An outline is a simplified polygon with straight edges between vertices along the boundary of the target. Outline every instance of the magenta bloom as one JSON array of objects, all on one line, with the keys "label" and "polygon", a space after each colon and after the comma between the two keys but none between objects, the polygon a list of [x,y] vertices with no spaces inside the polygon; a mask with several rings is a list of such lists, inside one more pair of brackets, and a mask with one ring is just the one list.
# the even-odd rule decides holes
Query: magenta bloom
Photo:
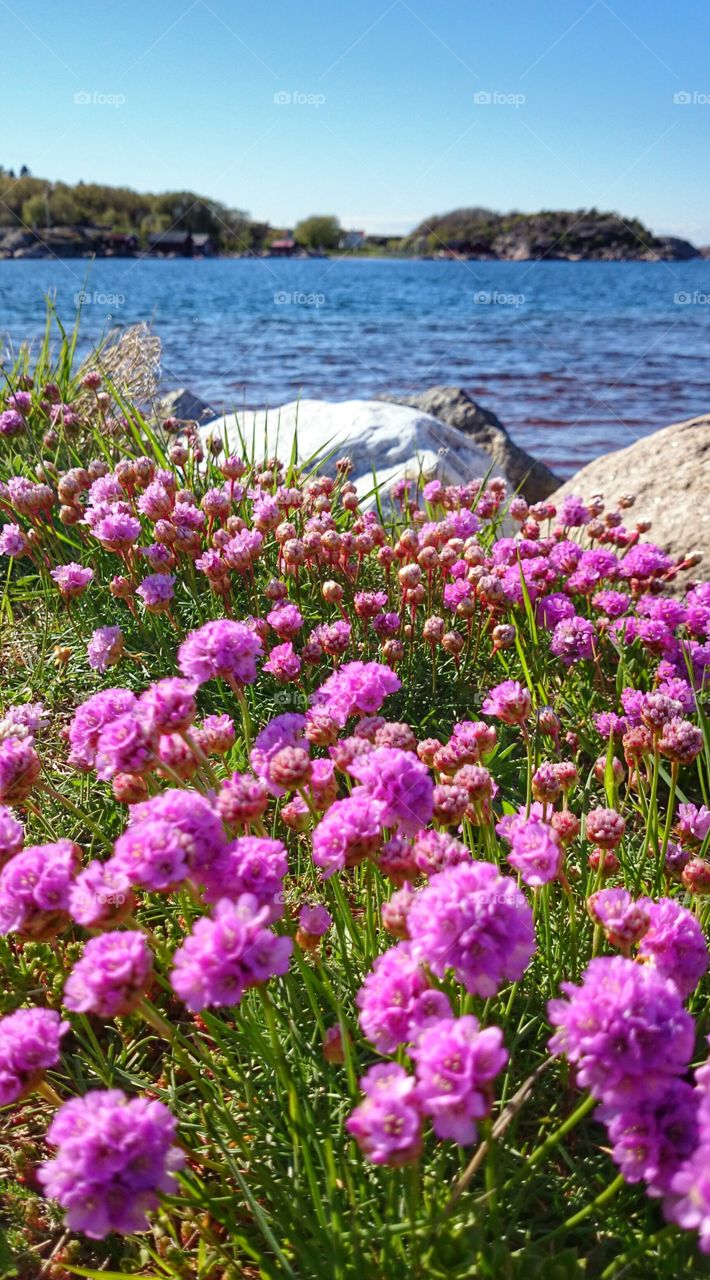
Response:
[{"label": "magenta bloom", "polygon": [[224,713],[220,715],[210,715],[206,716],[201,726],[196,727],[193,732],[194,739],[205,754],[210,755],[226,755],[232,748],[236,740],[236,734],[234,722],[228,714]]},{"label": "magenta bloom", "polygon": [[568,998],[548,1002],[548,1019],[558,1029],[550,1041],[550,1052],[566,1055],[577,1067],[578,1082],[598,1099],[618,1108],[663,1095],[670,1078],[681,1074],[686,1070],[694,1049],[694,1026],[692,1018],[684,1009],[676,986],[648,965],[639,965],[624,956],[593,958],[585,972],[581,986],[563,982],[562,989]]},{"label": "magenta bloom", "polygon": [[112,871],[126,877],[131,885],[154,891],[168,891],[188,878],[189,872],[187,843],[181,832],[168,821],[154,816],[131,824],[115,844],[114,853],[109,863]]},{"label": "magenta bloom", "polygon": [[412,835],[431,820],[433,809],[433,782],[426,766],[411,752],[389,747],[379,747],[356,759],[350,766],[349,772],[360,782],[366,792],[380,807],[382,825],[389,827],[396,827],[405,834]]},{"label": "magenta bloom", "polygon": [[156,521],[160,519],[167,519],[171,516],[174,506],[174,495],[158,480],[153,480],[145,489],[137,501],[138,510],[152,521]]},{"label": "magenta bloom", "polygon": [[101,731],[97,745],[95,763],[97,775],[103,781],[108,781],[118,773],[142,774],[156,764],[156,735],[150,722],[135,709],[111,720]]},{"label": "magenta bloom", "polygon": [[513,879],[501,876],[496,866],[488,862],[468,861],[448,868],[433,877],[415,897],[408,914],[407,922],[413,953],[420,962],[428,964],[434,974],[443,978],[449,968],[469,992],[487,997],[495,995],[504,982],[519,980],[535,951],[535,936],[531,908]]},{"label": "magenta bloom", "polygon": [[379,711],[386,697],[401,687],[401,680],[388,666],[375,662],[354,661],[343,666],[332,674],[311,696],[311,706],[325,708],[339,726],[343,726],[352,714],[373,715]]},{"label": "magenta bloom", "polygon": [[115,858],[103,863],[95,860],[78,874],[69,890],[69,913],[74,921],[86,927],[95,928],[105,924],[121,915],[124,907],[130,907],[134,901],[129,876],[115,864]]},{"label": "magenta bloom", "polygon": [[173,957],[172,987],[191,1011],[198,1012],[210,1006],[233,1006],[239,1004],[246,989],[266,982],[272,977],[286,973],[293,945],[291,938],[276,935],[269,927],[269,912],[252,895],[244,895],[235,902],[223,899],[215,905],[213,918],[204,917],[197,921],[191,933]]},{"label": "magenta bloom", "polygon": [[0,935],[16,931],[21,937],[39,940],[52,936],[68,925],[69,891],[79,863],[80,851],[77,845],[65,838],[57,842],[28,847],[13,857],[0,872]]},{"label": "magenta bloom", "polygon": [[581,660],[594,658],[594,642],[596,633],[593,624],[586,619],[575,615],[564,619],[555,626],[550,647],[552,654],[560,658],[567,667]]},{"label": "magenta bloom", "polygon": [[107,549],[113,551],[121,551],[126,550],[138,540],[141,530],[140,521],[129,513],[121,511],[112,511],[102,516],[93,526],[92,531],[99,542]]},{"label": "magenta bloom", "polygon": [[693,1154],[698,1142],[698,1114],[699,1092],[684,1081],[672,1078],[658,1098],[643,1100],[619,1110],[615,1108],[600,1108],[599,1118],[605,1121],[612,1148],[612,1157],[628,1183],[647,1182],[649,1195],[658,1196],[668,1193],[674,1176],[684,1162]]},{"label": "magenta bloom", "polygon": [[428,1023],[451,1015],[450,1003],[444,993],[432,989],[423,967],[413,958],[410,944],[401,942],[389,950],[378,956],[357,995],[356,1001],[360,1014],[359,1020],[363,1033],[379,1052],[385,1054],[393,1053],[399,1045],[414,1041]]},{"label": "magenta bloom", "polygon": [[622,815],[615,810],[598,806],[587,813],[585,822],[587,839],[605,849],[615,848],[620,843],[626,828],[626,822]]},{"label": "magenta bloom", "polygon": [[0,1019],[0,1106],[5,1106],[21,1099],[34,1090],[40,1081],[45,1070],[56,1065],[60,1057],[60,1042],[62,1037],[70,1028],[68,1023],[61,1020],[58,1013],[44,1008],[23,1008]]},{"label": "magenta bloom", "polygon": [[144,934],[138,931],[117,930],[89,939],[85,946],[83,955],[74,966],[65,984],[63,997],[65,1006],[74,1012],[93,1013],[105,1019],[127,1014],[134,1010],[150,983],[154,958]]},{"label": "magenta bloom", "polygon": [[212,902],[225,898],[235,901],[244,894],[250,894],[257,900],[260,907],[268,908],[269,918],[272,922],[283,915],[283,882],[288,870],[288,860],[285,846],[280,840],[259,836],[243,836],[233,841],[214,860],[204,876],[205,890],[205,901]]},{"label": "magenta bloom", "polygon": [[257,633],[243,622],[232,622],[226,618],[219,618],[214,622],[207,622],[196,631],[191,631],[178,650],[178,665],[184,676],[196,684],[203,684],[207,681],[221,678],[229,683],[238,685],[253,684],[256,679],[256,660],[264,650]]},{"label": "magenta bloom", "polygon": [[303,625],[303,617],[297,606],[291,603],[281,603],[269,612],[266,620],[279,638],[283,640],[290,640],[300,631]]},{"label": "magenta bloom", "polygon": [[175,1171],[184,1165],[185,1155],[175,1144],[176,1122],[162,1102],[145,1098],[130,1099],[119,1090],[96,1090],[67,1102],[56,1113],[46,1137],[48,1144],[58,1148],[56,1157],[39,1168],[38,1177],[47,1196],[58,1201],[66,1211],[67,1227],[96,1240],[115,1232],[126,1234],[147,1230],[147,1214],[158,1207],[158,1192],[173,1193],[176,1189]]},{"label": "magenta bloom", "polygon": [[32,738],[8,737],[0,742],[0,803],[9,804],[21,803],[31,792],[39,778],[41,767],[39,758],[34,748]]},{"label": "magenta bloom", "polygon": [[333,925],[333,919],[326,907],[318,904],[304,904],[299,913],[299,929],[311,937],[323,937]]},{"label": "magenta bloom", "polygon": [[120,660],[124,649],[124,637],[120,626],[104,626],[94,630],[87,646],[87,657],[89,666],[101,674]]},{"label": "magenta bloom", "polygon": [[276,755],[287,747],[307,747],[304,737],[305,715],[287,712],[273,718],[257,736],[249,758],[255,774],[272,795],[279,796],[284,795],[284,789],[272,778],[271,765]]},{"label": "magenta bloom", "polygon": [[12,408],[8,408],[0,412],[0,437],[11,439],[20,434],[24,431],[26,426],[23,415],[16,409]]},{"label": "magenta bloom", "polygon": [[0,529],[0,554],[10,557],[20,558],[29,552],[29,544],[25,535],[20,526],[13,523],[6,523]]},{"label": "magenta bloom", "polygon": [[649,900],[634,901],[628,891],[622,888],[604,888],[589,896],[587,906],[592,919],[601,925],[609,942],[628,956],[631,949],[643,936],[649,928],[650,918],[648,907]]},{"label": "magenta bloom", "polygon": [[356,865],[377,851],[383,839],[380,806],[361,788],[356,788],[352,795],[336,802],[328,809],[314,830],[312,844],[314,862],[321,872],[324,879],[348,865]]},{"label": "magenta bloom", "polygon": [[649,920],[649,926],[639,944],[639,957],[643,956],[658,972],[672,981],[684,1001],[695,989],[699,981],[707,971],[710,960],[706,939],[700,923],[692,912],[672,899],[666,897],[654,902],[650,899],[641,899]]},{"label": "magenta bloom", "polygon": [[673,563],[670,557],[654,544],[650,543],[639,543],[629,549],[620,564],[620,570],[621,576],[627,579],[634,578],[644,579],[654,577],[665,572],[672,567]]},{"label": "magenta bloom", "polygon": [[127,689],[113,688],[95,694],[77,708],[69,728],[69,740],[71,748],[70,763],[85,770],[91,769],[95,762],[98,741],[104,728],[113,720],[130,711],[136,704],[136,695]]},{"label": "magenta bloom", "polygon": [[168,610],[174,595],[174,585],[175,579],[174,575],[167,573],[158,573],[146,576],[136,589],[136,594],[140,597],[149,613],[159,613]]},{"label": "magenta bloom", "polygon": [[471,860],[472,855],[465,845],[447,832],[428,829],[418,831],[415,837],[413,847],[410,851],[413,856],[415,868],[429,878],[448,867]]},{"label": "magenta bloom", "polygon": [[0,866],[20,851],[24,840],[24,827],[14,816],[9,808],[0,804]]},{"label": "magenta bloom", "polygon": [[536,887],[548,883],[557,878],[562,866],[564,851],[555,830],[546,823],[536,818],[522,819],[511,831],[511,849],[507,859],[521,874],[524,883],[532,887]]},{"label": "magenta bloom", "polygon": [[268,806],[269,795],[263,783],[250,775],[236,772],[222,782],[216,797],[216,807],[224,823],[230,827],[248,825],[261,817]]},{"label": "magenta bloom", "polygon": [[478,1021],[473,1015],[465,1015],[457,1019],[450,1017],[437,1021],[422,1031],[411,1052],[416,1064],[417,1098],[422,1111],[432,1118],[434,1131],[439,1138],[450,1138],[462,1145],[472,1143],[477,1138],[477,1122],[489,1113],[492,1100],[491,1082],[509,1061],[501,1030],[496,1027],[481,1029]]},{"label": "magenta bloom", "polygon": [[281,683],[288,683],[297,679],[302,667],[301,659],[295,651],[291,642],[288,641],[274,647],[270,652],[267,660],[263,665],[263,670],[269,672]]},{"label": "magenta bloom", "polygon": [[535,604],[535,617],[539,624],[549,630],[553,630],[562,620],[574,616],[575,610],[573,602],[563,592],[554,592],[539,598]]},{"label": "magenta bloom", "polygon": [[701,1133],[701,1139],[695,1149],[670,1179],[670,1193],[664,1201],[664,1211],[666,1218],[686,1230],[698,1231],[700,1250],[706,1254],[710,1253],[710,1144],[707,1133]]},{"label": "magenta bloom", "polygon": [[94,577],[94,571],[90,568],[85,568],[74,562],[54,567],[49,573],[56,583],[63,598],[69,600],[79,597],[85,590]]},{"label": "magenta bloom", "polygon": [[700,842],[704,840],[710,830],[710,808],[703,805],[699,807],[689,803],[685,803],[678,806],[678,830],[681,837]]},{"label": "magenta bloom", "polygon": [[194,695],[194,687],[189,681],[176,677],[169,677],[153,683],[141,696],[139,700],[138,714],[144,713],[155,732],[159,734],[179,733],[188,729],[193,722],[197,713],[197,708]]},{"label": "magenta bloom", "polygon": [[162,792],[151,799],[131,807],[131,823],[140,824],[147,820],[162,820],[171,827],[173,840],[179,843],[191,875],[197,881],[226,845],[226,839],[220,817],[212,800],[195,792],[181,789],[172,789]]},{"label": "magenta bloom", "polygon": [[422,1145],[422,1120],[417,1099],[414,1079],[395,1063],[379,1064],[370,1069],[360,1082],[365,1098],[346,1121],[346,1128],[355,1138],[363,1154],[373,1163],[397,1167],[418,1158]]},{"label": "magenta bloom", "polygon": [[484,714],[491,715],[510,725],[520,725],[525,723],[531,713],[531,698],[529,692],[518,681],[508,680],[494,687],[483,702],[482,709]]}]

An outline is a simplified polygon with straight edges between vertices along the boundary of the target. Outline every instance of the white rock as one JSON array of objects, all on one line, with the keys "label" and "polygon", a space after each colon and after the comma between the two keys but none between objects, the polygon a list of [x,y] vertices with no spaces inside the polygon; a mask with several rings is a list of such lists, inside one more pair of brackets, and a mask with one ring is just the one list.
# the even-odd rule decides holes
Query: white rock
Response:
[{"label": "white rock", "polygon": [[339,402],[302,399],[268,411],[248,411],[216,418],[199,429],[203,439],[213,434],[226,435],[228,451],[240,453],[253,451],[256,459],[274,455],[288,464],[297,433],[298,460],[308,468],[321,460],[320,473],[334,475],[336,459],[346,456],[354,463],[351,478],[363,498],[373,489],[373,470],[380,485],[387,489],[394,480],[422,475],[429,479],[438,479],[445,484],[462,484],[490,473],[492,465],[490,456],[472,442],[463,432],[424,412],[408,406],[374,400],[350,400]]}]

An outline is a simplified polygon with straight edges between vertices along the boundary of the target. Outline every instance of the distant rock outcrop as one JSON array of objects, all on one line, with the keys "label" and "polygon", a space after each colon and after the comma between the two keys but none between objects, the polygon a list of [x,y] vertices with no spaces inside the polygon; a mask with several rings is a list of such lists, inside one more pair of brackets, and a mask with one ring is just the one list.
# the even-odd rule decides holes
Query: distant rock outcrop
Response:
[{"label": "distant rock outcrop", "polygon": [[674,557],[681,558],[691,552],[701,553],[705,562],[699,573],[706,575],[710,557],[710,414],[668,426],[639,440],[627,448],[601,456],[583,468],[555,492],[553,500],[557,503],[569,494],[578,494],[585,498],[601,493],[608,506],[613,506],[623,494],[633,493],[637,498],[631,515],[634,520],[651,520],[652,526],[649,537]]},{"label": "distant rock outcrop", "polygon": [[464,208],[431,217],[420,224],[404,241],[404,247],[415,252],[435,255],[451,253],[483,259],[522,260],[682,260],[699,256],[698,250],[690,242],[673,237],[657,237],[637,219],[622,217],[615,213],[595,210],[545,210],[535,213],[499,213],[479,208]]},{"label": "distant rock outcrop", "polygon": [[494,413],[475,402],[462,388],[453,386],[434,386],[419,394],[403,397],[388,394],[383,399],[416,407],[467,434],[478,447],[488,454],[496,471],[506,476],[514,488],[519,490],[530,503],[544,500],[560,485],[560,479],[543,463],[538,461],[513,442],[505,427]]}]

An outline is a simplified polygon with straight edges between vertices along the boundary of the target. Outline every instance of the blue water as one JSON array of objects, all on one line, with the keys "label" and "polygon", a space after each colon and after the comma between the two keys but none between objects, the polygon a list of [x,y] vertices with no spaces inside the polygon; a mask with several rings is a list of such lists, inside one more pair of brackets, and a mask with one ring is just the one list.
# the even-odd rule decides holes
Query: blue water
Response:
[{"label": "blue water", "polygon": [[501,263],[374,260],[103,260],[95,261],[0,261],[0,336],[15,343],[40,332],[43,293],[56,290],[61,316],[72,320],[75,294],[86,291],[82,330],[85,342],[96,341],[109,327],[150,319],[163,342],[162,376],[165,386],[186,385],[212,401],[232,407],[275,405],[302,395],[328,398],[369,397],[384,392],[414,393],[436,383],[460,384],[499,416],[519,443],[566,475],[602,452],[621,447],[667,423],[710,411],[710,260],[681,263]]}]

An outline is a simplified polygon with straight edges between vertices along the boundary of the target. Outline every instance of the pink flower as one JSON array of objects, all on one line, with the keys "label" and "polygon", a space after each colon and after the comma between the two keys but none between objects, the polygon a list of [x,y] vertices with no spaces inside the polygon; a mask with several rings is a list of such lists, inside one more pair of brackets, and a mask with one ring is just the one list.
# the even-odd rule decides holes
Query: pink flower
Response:
[{"label": "pink flower", "polygon": [[331,675],[311,696],[311,706],[326,710],[340,726],[344,726],[349,717],[354,714],[373,715],[379,711],[386,697],[401,688],[401,681],[390,668],[380,663],[355,661],[345,665]]},{"label": "pink flower", "polygon": [[372,1067],[359,1082],[366,1096],[363,1101],[351,1114],[346,1123],[346,1128],[354,1136],[364,1155],[373,1163],[398,1167],[419,1158],[422,1144],[422,1121],[415,1090],[415,1081],[398,1064],[388,1063]]},{"label": "pink flower", "polygon": [[548,883],[557,878],[562,866],[564,851],[555,830],[546,823],[534,818],[527,821],[523,820],[514,827],[511,834],[511,849],[507,859],[521,874],[524,883],[532,887],[536,887]]},{"label": "pink flower", "polygon": [[306,720],[302,714],[287,712],[273,718],[256,737],[250,756],[250,762],[257,777],[267,788],[272,795],[279,796],[284,795],[284,788],[272,777],[271,766],[276,756],[283,750],[290,747],[306,747],[307,743],[303,737]]},{"label": "pink flower", "polygon": [[493,1079],[509,1061],[501,1030],[496,1027],[481,1029],[478,1021],[472,1014],[457,1018],[444,1018],[424,1029],[410,1052],[416,1063],[417,1099],[422,1112],[432,1117],[434,1131],[439,1138],[449,1138],[462,1145],[472,1143],[477,1138],[477,1123],[490,1112],[492,1098],[491,1085]]},{"label": "pink flower", "polygon": [[522,725],[529,717],[531,710],[531,698],[529,692],[518,681],[508,680],[494,687],[483,702],[482,709],[484,714],[491,715],[510,725]]},{"label": "pink flower", "polygon": [[76,1012],[93,1013],[103,1018],[111,1018],[132,1012],[146,991],[152,975],[153,957],[144,934],[138,931],[116,930],[92,938],[86,943],[82,957],[75,964],[65,984],[63,1000],[67,1008]]},{"label": "pink flower", "polygon": [[117,626],[104,626],[94,630],[87,646],[88,665],[102,674],[110,667],[119,662],[124,650],[124,637],[121,628]]},{"label": "pink flower", "polygon": [[450,969],[467,990],[487,998],[496,994],[505,981],[517,981],[523,974],[535,950],[535,935],[531,908],[513,879],[502,876],[491,862],[469,861],[447,868],[433,877],[416,896],[406,918],[414,957],[427,964],[436,976],[443,978]]},{"label": "pink flower", "polygon": [[410,944],[402,942],[377,957],[356,998],[363,1033],[379,1052],[384,1054],[393,1053],[399,1045],[413,1041],[430,1021],[451,1015],[450,1004],[444,993],[432,990],[424,969],[412,955]]},{"label": "pink flower", "polygon": [[332,804],[313,831],[313,860],[325,879],[348,865],[356,865],[365,858],[373,856],[383,841],[380,807],[362,788],[356,788],[352,795]]},{"label": "pink flower", "polygon": [[94,576],[94,571],[90,568],[85,568],[74,562],[55,567],[49,574],[56,583],[64,599],[70,600],[80,596],[84,592]]},{"label": "pink flower", "polygon": [[244,895],[235,902],[223,900],[216,904],[212,918],[204,917],[197,921],[191,933],[173,957],[172,987],[192,1012],[199,1012],[207,1007],[234,1006],[239,1004],[246,989],[287,971],[293,944],[290,937],[277,937],[269,927],[269,912],[250,895]]},{"label": "pink flower", "polygon": [[395,748],[379,747],[354,760],[348,771],[360,782],[366,792],[380,807],[382,825],[389,827],[396,827],[404,833],[412,835],[431,820],[433,809],[433,783],[428,770],[413,753]]},{"label": "pink flower", "polygon": [[301,661],[290,641],[276,646],[270,651],[268,659],[263,665],[263,670],[269,672],[281,683],[289,683],[297,679],[301,670]]},{"label": "pink flower", "polygon": [[219,677],[239,686],[253,683],[257,677],[256,659],[263,653],[262,641],[247,624],[221,619],[207,623],[188,635],[181,645],[178,654],[178,665],[183,675],[198,685]]},{"label": "pink flower", "polygon": [[159,573],[146,576],[136,590],[136,594],[140,597],[149,613],[159,613],[168,610],[174,595],[174,585],[175,579],[174,575],[166,573]]},{"label": "pink flower", "polygon": [[598,1099],[613,1106],[624,1106],[662,1095],[671,1079],[685,1073],[694,1048],[694,1022],[683,1008],[676,986],[649,965],[640,965],[622,956],[594,958],[589,964],[580,986],[567,982],[561,985],[567,999],[553,999],[548,1004],[548,1018],[558,1028],[549,1045],[552,1053],[563,1054],[576,1065],[578,1082]]}]

